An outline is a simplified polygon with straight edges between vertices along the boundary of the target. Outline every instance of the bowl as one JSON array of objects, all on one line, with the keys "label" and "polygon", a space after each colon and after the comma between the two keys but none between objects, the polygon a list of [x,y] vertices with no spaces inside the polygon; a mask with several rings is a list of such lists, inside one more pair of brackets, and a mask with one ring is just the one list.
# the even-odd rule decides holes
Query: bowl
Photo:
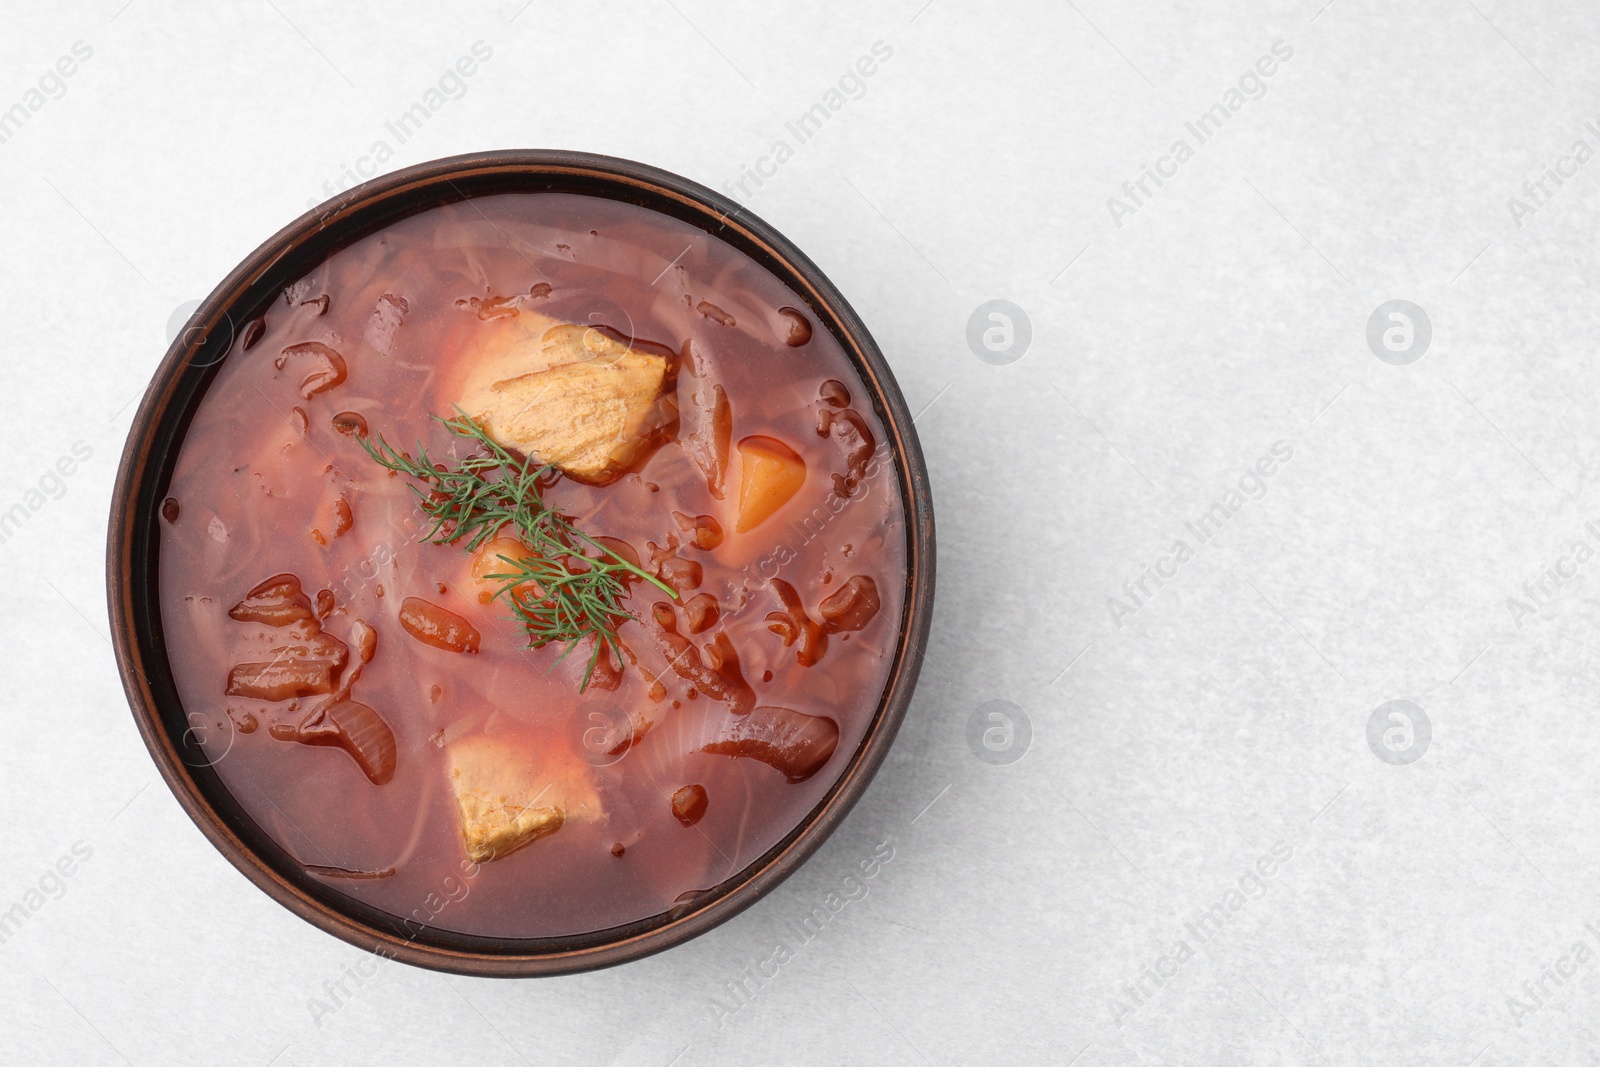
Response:
[{"label": "bowl", "polygon": [[[867,787],[889,750],[912,696],[928,634],[934,594],[934,516],[925,465],[910,415],[890,370],[863,322],[821,270],[782,235],[741,206],[692,181],[643,164],[583,152],[513,150],[456,156],[417,165],[354,187],[297,219],[256,249],[203,301],[158,368],[134,417],[115,482],[108,534],[107,586],[114,651],[135,722],[161,774],[178,801],[211,843],[255,885],[301,918],[352,945],[418,966],[476,976],[524,977],[585,971],[634,960],[694,938],[748,907],[798,868],[838,826]],[[340,248],[419,211],[488,194],[549,191],[585,194],[635,204],[688,223],[745,253],[804,298],[819,327],[832,332],[859,373],[887,435],[906,516],[907,566],[904,606],[887,682],[865,734],[834,785],[791,832],[743,870],[668,912],[622,926],[575,935],[545,938],[490,937],[407,925],[398,917],[343,895],[312,877],[241,809],[208,761],[178,693],[165,648],[158,592],[159,517],[171,473],[191,419],[242,325],[260,316],[286,286]]]}]

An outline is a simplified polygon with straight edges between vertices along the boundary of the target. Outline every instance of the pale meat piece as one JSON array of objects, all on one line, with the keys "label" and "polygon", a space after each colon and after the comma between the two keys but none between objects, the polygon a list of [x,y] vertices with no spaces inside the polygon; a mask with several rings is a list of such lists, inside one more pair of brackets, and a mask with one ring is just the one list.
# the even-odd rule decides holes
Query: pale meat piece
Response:
[{"label": "pale meat piece", "polygon": [[602,484],[618,475],[634,458],[649,437],[670,368],[667,356],[603,328],[565,323],[525,310],[513,318],[501,320],[465,358],[469,361],[458,406],[501,445],[557,467],[579,480]]},{"label": "pale meat piece", "polygon": [[477,734],[451,743],[447,748],[449,783],[457,803],[466,850],[472,861],[481,863],[505,856],[545,836],[555,833],[569,820],[601,818],[602,809],[586,766],[555,738],[540,742],[523,736]]}]

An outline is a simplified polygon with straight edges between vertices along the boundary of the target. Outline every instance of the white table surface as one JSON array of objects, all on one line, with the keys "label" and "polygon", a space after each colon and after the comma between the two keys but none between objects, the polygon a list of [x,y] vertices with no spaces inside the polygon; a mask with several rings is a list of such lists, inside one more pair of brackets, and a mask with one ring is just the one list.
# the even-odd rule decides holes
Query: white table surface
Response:
[{"label": "white table surface", "polygon": [[[1245,0],[1005,4],[958,0],[746,5],[719,2],[426,4],[8,4],[0,39],[0,106],[28,112],[0,148],[0,347],[5,363],[0,509],[30,508],[0,551],[3,589],[0,906],[41,904],[0,948],[0,1058],[12,1063],[887,1063],[1560,1065],[1594,1063],[1600,961],[1600,719],[1599,544],[1596,333],[1598,163],[1567,158],[1577,140],[1600,152],[1600,12],[1551,0]],[[133,408],[166,346],[170,318],[386,140],[387,168],[498,146],[580,148],[640,159],[722,188],[782,139],[795,150],[746,200],[827,270],[877,335],[915,412],[937,499],[940,584],[927,670],[894,752],[849,821],[801,871],[750,911],[687,946],[616,970],[545,981],[471,981],[386,963],[328,1012],[329,984],[370,960],[272,903],[207,844],[162,785],[129,717],[106,637],[102,560],[109,491]],[[853,901],[740,1003],[729,993],[886,838],[895,856]],[[969,315],[995,298],[1024,309],[1032,343],[1004,366],[978,359],[965,338]],[[967,743],[969,720],[989,700],[1012,701],[1032,726],[1023,759],[988,763]],[[1426,311],[1432,342],[1381,360],[1367,344],[1368,317],[1396,298]],[[493,54],[403,145],[386,128],[480,40]],[[786,129],[881,40],[893,53],[804,145]],[[1284,60],[1205,143],[1187,129],[1278,43]],[[1203,544],[1188,529],[1277,444],[1291,451]],[[1391,699],[1416,707],[1409,750],[1368,745],[1368,719]],[[1145,197],[1122,193],[1182,137],[1193,152]],[[1187,558],[1136,604],[1122,592],[1182,540]],[[92,51],[66,79],[47,76],[78,41]],[[1573,176],[1524,192],[1551,165]]]}]

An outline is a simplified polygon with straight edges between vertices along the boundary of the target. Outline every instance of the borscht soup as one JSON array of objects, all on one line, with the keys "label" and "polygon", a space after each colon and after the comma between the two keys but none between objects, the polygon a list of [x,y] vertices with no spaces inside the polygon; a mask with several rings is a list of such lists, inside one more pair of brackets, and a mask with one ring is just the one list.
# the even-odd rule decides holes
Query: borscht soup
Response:
[{"label": "borscht soup", "polygon": [[159,521],[159,592],[165,650],[190,728],[186,737],[245,813],[319,884],[397,917],[414,936],[429,929],[510,939],[588,934],[673,912],[745,870],[804,822],[845,771],[874,719],[894,665],[907,587],[907,516],[884,424],[849,356],[798,295],[750,257],[699,228],[638,205],[570,193],[532,192],[482,196],[414,213],[335,252],[237,331],[184,436]]}]

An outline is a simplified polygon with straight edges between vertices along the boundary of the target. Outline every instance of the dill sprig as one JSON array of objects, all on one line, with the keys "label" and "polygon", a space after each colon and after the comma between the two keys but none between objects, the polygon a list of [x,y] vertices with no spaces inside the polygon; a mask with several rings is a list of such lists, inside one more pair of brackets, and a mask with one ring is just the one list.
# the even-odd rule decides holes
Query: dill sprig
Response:
[{"label": "dill sprig", "polygon": [[483,450],[450,466],[434,462],[419,440],[416,459],[390,446],[379,433],[376,443],[359,436],[359,443],[378,464],[423,483],[410,486],[433,525],[419,540],[435,544],[460,544],[471,553],[509,528],[531,554],[517,558],[498,554],[508,569],[485,577],[500,585],[493,597],[504,601],[527,630],[531,648],[561,643],[563,658],[586,637],[595,641],[579,690],[586,689],[602,650],[608,647],[621,662],[616,628],[633,615],[621,607],[628,577],[645,579],[676,599],[676,591],[581,530],[543,500],[537,483],[555,468],[516,457],[490,437],[477,422],[459,410],[456,418],[434,417],[455,435],[473,442]]}]

